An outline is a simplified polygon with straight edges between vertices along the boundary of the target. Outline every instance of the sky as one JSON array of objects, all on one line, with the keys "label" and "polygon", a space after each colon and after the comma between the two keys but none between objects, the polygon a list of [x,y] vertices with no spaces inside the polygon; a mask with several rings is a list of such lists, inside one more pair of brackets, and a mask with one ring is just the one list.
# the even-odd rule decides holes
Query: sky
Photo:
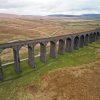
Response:
[{"label": "sky", "polygon": [[75,15],[88,14],[95,14],[99,13],[100,15],[100,0],[0,0],[0,13],[8,13],[12,14],[27,15],[43,15],[58,14],[67,14],[71,15],[71,14]]}]

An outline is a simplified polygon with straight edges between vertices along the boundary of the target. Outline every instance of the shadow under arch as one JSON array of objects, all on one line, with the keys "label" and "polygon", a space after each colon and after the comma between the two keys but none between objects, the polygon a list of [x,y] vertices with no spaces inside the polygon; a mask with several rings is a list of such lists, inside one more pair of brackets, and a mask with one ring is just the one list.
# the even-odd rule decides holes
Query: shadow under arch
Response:
[{"label": "shadow under arch", "polygon": [[64,54],[65,50],[65,39],[59,39],[58,50],[59,55],[60,54]]},{"label": "shadow under arch", "polygon": [[89,43],[92,43],[93,41],[93,34],[92,32],[89,36]]},{"label": "shadow under arch", "polygon": [[71,52],[72,50],[72,45],[71,47],[72,43],[72,39],[71,38],[67,38],[66,41],[66,52]]},{"label": "shadow under arch", "polygon": [[84,41],[84,45],[87,46],[89,42],[89,35],[87,34],[86,33]]},{"label": "shadow under arch", "polygon": [[78,49],[79,47],[79,37],[77,35],[74,39],[74,49]]},{"label": "shadow under arch", "polygon": [[82,48],[84,47],[84,35],[81,35],[80,38],[79,47]]},{"label": "shadow under arch", "polygon": [[96,33],[94,31],[93,36],[93,42],[97,41],[96,40]]}]

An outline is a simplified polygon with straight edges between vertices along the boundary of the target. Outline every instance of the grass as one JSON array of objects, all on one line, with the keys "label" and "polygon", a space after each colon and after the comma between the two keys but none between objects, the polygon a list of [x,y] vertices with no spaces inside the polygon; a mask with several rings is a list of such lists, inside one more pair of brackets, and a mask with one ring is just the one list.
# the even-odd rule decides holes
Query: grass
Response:
[{"label": "grass", "polygon": [[58,55],[56,59],[53,59],[48,56],[47,58],[48,58],[47,62],[44,64],[40,62],[39,58],[36,58],[36,68],[33,68],[35,69],[29,67],[27,63],[27,61],[25,61],[21,62],[21,66],[22,72],[23,73],[17,74],[14,72],[14,68],[13,65],[11,65],[7,66],[4,70],[4,77],[5,77],[4,81],[0,83],[0,100],[18,100],[16,99],[17,97],[16,93],[21,89],[29,85],[34,83],[35,84],[40,85],[41,83],[41,77],[46,74],[50,71],[58,68],[71,67],[80,65],[92,62],[97,60],[100,59],[100,51],[98,54],[97,49],[97,47],[100,48],[100,43],[94,43],[92,44],[91,44],[87,47],[82,48],[78,50],[76,50],[71,53],[66,53],[63,55]]}]

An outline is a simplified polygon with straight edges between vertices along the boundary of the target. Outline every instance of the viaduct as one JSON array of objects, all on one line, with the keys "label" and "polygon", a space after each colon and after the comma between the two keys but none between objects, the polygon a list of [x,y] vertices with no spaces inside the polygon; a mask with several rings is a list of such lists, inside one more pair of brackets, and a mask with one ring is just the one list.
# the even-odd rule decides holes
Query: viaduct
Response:
[{"label": "viaduct", "polygon": [[[41,62],[45,63],[47,59],[46,58],[46,47],[49,42],[50,44],[50,55],[52,58],[56,58],[57,57],[57,53],[62,54],[64,54],[64,52],[71,52],[76,49],[81,48],[88,45],[88,44],[93,42],[100,41],[100,29],[96,29],[94,30],[78,33],[73,34],[58,36],[53,37],[38,39],[36,39],[24,41],[20,41],[12,42],[8,43],[0,44],[0,55],[1,53],[4,49],[11,48],[13,49],[14,63],[14,69],[16,73],[20,73],[21,72],[20,61],[20,57],[19,52],[21,48],[21,47],[26,46],[28,47],[28,61],[29,67],[30,65],[33,69],[35,66],[35,60],[34,53],[34,49],[37,44],[40,44],[40,58]],[[3,74],[4,74],[3,69],[1,62],[1,58],[0,61],[0,80],[3,80],[4,79]],[[58,47],[58,52],[57,49],[57,42],[59,42]]]}]

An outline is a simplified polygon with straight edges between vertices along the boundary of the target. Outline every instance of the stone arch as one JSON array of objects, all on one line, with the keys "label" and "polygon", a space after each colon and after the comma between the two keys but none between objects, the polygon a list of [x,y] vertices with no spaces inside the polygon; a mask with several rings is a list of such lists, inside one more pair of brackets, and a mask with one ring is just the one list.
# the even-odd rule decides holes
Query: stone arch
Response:
[{"label": "stone arch", "polygon": [[60,54],[64,54],[65,50],[65,39],[59,39],[58,50],[59,55]]},{"label": "stone arch", "polygon": [[84,47],[84,35],[81,35],[80,38],[79,46],[82,48]]},{"label": "stone arch", "polygon": [[74,39],[74,49],[78,49],[79,47],[79,37],[77,35]]},{"label": "stone arch", "polygon": [[89,35],[87,33],[85,36],[84,46],[85,44],[87,46],[89,42]]},{"label": "stone arch", "polygon": [[72,42],[71,38],[67,38],[66,41],[66,52],[71,52],[72,50],[72,46],[71,48]]}]

